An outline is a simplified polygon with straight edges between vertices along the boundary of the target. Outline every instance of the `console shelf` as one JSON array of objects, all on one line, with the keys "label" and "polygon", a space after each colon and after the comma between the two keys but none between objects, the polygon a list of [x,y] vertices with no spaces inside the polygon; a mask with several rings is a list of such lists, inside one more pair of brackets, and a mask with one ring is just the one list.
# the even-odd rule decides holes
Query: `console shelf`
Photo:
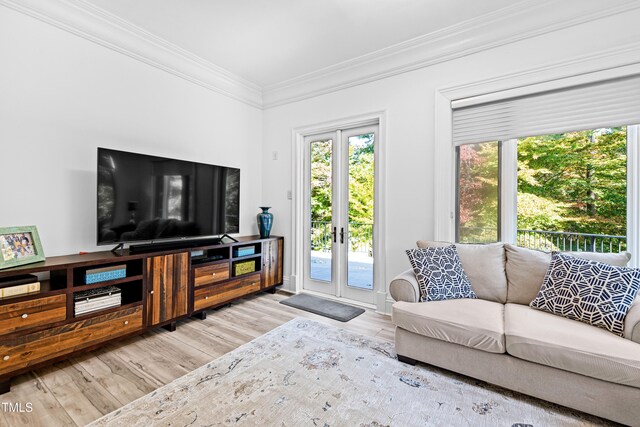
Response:
[{"label": "console shelf", "polygon": [[234,261],[241,260],[254,259],[261,258],[262,256],[262,254],[253,254],[255,255],[250,255],[234,257],[233,260]]},{"label": "console shelf", "polygon": [[223,264],[228,264],[230,260],[226,259],[221,260],[208,261],[200,262],[196,262],[192,261],[192,266],[195,267],[202,267],[214,265]]},{"label": "console shelf", "polygon": [[143,279],[143,274],[138,274],[140,275],[126,277],[124,278],[101,282],[88,285],[73,285],[73,292],[86,291],[86,290],[95,289],[108,286],[113,286],[135,281],[139,281]]},{"label": "console shelf", "polygon": [[59,287],[54,284],[53,285],[51,280],[40,280],[40,289],[39,291],[26,294],[12,296],[0,298],[0,305],[17,302],[25,300],[31,300],[35,298],[39,298],[54,295],[64,294],[67,292],[66,287]]}]

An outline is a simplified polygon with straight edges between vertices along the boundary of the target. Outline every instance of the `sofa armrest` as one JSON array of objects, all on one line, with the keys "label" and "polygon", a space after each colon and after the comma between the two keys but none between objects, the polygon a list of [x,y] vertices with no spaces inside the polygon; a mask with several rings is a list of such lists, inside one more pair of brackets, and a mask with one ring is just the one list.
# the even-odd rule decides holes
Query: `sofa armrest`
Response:
[{"label": "sofa armrest", "polygon": [[624,337],[640,344],[640,295],[634,301],[625,318]]},{"label": "sofa armrest", "polygon": [[395,277],[390,284],[390,294],[395,301],[416,302],[420,302],[420,296],[419,287],[414,271],[410,269]]}]

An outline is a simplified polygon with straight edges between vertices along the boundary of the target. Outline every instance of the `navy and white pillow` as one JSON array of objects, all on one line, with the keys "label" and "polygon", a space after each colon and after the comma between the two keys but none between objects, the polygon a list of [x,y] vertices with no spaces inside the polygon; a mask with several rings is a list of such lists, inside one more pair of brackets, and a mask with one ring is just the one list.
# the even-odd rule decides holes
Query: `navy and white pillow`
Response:
[{"label": "navy and white pillow", "polygon": [[581,321],[610,331],[623,337],[624,325],[624,319],[640,287],[640,269],[613,266],[599,262],[575,257],[557,252],[553,252],[551,262],[539,293],[529,306],[571,319]]},{"label": "navy and white pillow", "polygon": [[406,250],[410,262],[419,284],[421,301],[431,301],[466,298],[476,298],[468,278],[462,267],[455,245]]}]

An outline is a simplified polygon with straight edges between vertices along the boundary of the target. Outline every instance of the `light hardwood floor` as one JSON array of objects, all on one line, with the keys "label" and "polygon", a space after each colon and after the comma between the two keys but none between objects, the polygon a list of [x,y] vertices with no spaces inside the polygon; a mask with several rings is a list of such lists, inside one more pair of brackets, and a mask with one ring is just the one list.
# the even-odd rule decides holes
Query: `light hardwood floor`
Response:
[{"label": "light hardwood floor", "polygon": [[175,333],[159,328],[138,336],[108,345],[103,348],[15,378],[10,392],[0,396],[0,402],[32,404],[33,410],[29,413],[9,413],[0,406],[0,425],[15,426],[82,426],[176,379],[247,342],[296,317],[305,317],[392,342],[394,328],[389,317],[368,310],[360,316],[346,323],[339,322],[280,304],[288,296],[283,294],[260,294],[242,299],[224,308],[208,311],[206,320],[191,319],[180,321]]}]

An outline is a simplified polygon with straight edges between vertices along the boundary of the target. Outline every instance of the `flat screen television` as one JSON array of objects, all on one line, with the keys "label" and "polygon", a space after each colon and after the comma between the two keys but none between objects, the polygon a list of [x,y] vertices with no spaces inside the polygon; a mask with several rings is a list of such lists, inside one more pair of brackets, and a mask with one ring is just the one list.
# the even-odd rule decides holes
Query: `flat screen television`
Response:
[{"label": "flat screen television", "polygon": [[239,207],[240,169],[102,148],[98,148],[97,199],[97,245],[175,240],[215,236],[239,232]]}]

